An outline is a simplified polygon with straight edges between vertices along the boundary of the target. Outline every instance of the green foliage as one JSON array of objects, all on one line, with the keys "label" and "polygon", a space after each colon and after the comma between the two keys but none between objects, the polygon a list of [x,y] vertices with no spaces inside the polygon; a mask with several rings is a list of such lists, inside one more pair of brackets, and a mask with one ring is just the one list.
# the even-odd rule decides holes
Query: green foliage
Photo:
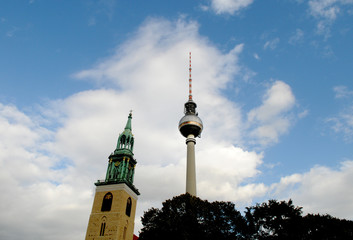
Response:
[{"label": "green foliage", "polygon": [[309,239],[353,239],[353,222],[351,221],[334,218],[329,215],[310,215],[302,216],[302,208],[294,206],[292,200],[284,201],[269,200],[268,203],[257,204],[246,208],[244,217],[235,209],[235,205],[230,202],[209,202],[187,194],[183,194],[172,199],[164,202],[161,209],[152,208],[143,214],[142,221],[143,227],[140,233],[140,240],[160,240],[164,239],[173,240],[189,240],[194,239],[211,240],[229,240],[248,239],[259,240],[300,239],[304,240]]},{"label": "green foliage", "polygon": [[246,209],[245,215],[248,224],[249,230],[252,234],[252,238],[257,239],[300,239],[300,229],[302,228],[301,223],[302,225],[301,216],[302,212],[300,207],[295,207],[290,199],[288,202],[283,201],[279,202],[275,200],[269,200],[268,203],[257,204],[256,206],[248,207]]},{"label": "green foliage", "polygon": [[154,239],[153,240],[167,239],[171,240],[175,239],[192,240],[199,239],[212,240],[216,239],[220,240],[231,239],[242,239],[243,234],[240,230],[245,228],[246,224],[239,211],[235,210],[233,202],[213,202],[211,203],[192,196],[188,194],[184,194],[164,202],[161,210],[153,208],[146,212],[142,218],[143,227],[140,234],[140,240]]},{"label": "green foliage", "polygon": [[329,215],[321,215],[317,214],[315,215],[309,214],[303,218],[305,235],[304,234],[305,239],[323,240],[334,239],[353,239],[353,222],[347,220],[335,218]]}]

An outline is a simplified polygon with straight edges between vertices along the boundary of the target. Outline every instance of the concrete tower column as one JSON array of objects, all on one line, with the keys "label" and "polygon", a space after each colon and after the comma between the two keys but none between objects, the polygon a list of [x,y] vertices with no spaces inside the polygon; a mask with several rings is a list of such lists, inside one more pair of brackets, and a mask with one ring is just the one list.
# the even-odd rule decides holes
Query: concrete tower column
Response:
[{"label": "concrete tower column", "polygon": [[197,196],[196,189],[196,173],[195,154],[195,147],[196,141],[193,134],[189,134],[186,140],[187,148],[187,164],[186,183],[186,192],[193,196]]}]

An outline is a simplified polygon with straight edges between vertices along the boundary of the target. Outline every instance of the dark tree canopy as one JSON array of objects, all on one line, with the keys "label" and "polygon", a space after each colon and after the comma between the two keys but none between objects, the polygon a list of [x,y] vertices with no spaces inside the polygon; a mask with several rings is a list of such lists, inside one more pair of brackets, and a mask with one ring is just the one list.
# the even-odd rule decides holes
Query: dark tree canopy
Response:
[{"label": "dark tree canopy", "polygon": [[300,231],[302,228],[302,220],[301,213],[302,215],[301,207],[295,207],[290,199],[288,202],[283,201],[279,202],[274,200],[269,200],[268,203],[257,204],[256,206],[248,207],[246,208],[245,215],[249,229],[254,239],[301,239]]},{"label": "dark tree canopy", "polygon": [[329,215],[323,215],[315,214],[317,215],[309,214],[304,217],[303,222],[304,227],[305,231],[304,236],[305,239],[325,240],[332,239],[353,239],[353,222],[348,220],[335,218]]},{"label": "dark tree canopy", "polygon": [[209,202],[192,196],[188,194],[184,194],[164,202],[161,210],[153,208],[146,212],[142,218],[143,227],[140,234],[140,239],[142,240],[146,239],[163,240],[167,239],[171,240],[175,239],[192,240],[199,239],[210,240],[237,239],[241,239],[242,234],[241,229],[245,229],[246,224],[239,211],[234,208],[234,204],[230,202]]},{"label": "dark tree canopy", "polygon": [[266,203],[259,204],[246,208],[244,217],[235,209],[235,205],[230,202],[209,202],[187,194],[183,194],[172,199],[164,202],[161,209],[152,208],[143,214],[142,221],[143,227],[140,233],[140,240],[177,240],[189,240],[194,239],[211,240],[230,240],[245,239],[262,240],[299,239],[303,240],[310,239],[353,239],[353,221],[342,220],[326,215],[315,215],[309,214],[303,217],[302,214],[302,208],[294,206],[292,201],[282,201],[270,200]]}]

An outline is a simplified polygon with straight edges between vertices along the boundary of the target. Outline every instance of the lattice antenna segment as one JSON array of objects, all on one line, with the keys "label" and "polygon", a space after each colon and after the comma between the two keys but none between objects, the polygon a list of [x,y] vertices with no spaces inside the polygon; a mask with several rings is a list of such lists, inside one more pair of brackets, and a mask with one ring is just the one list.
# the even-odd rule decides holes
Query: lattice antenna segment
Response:
[{"label": "lattice antenna segment", "polygon": [[192,80],[191,69],[192,71],[191,64],[191,52],[189,52],[189,100],[192,101]]}]

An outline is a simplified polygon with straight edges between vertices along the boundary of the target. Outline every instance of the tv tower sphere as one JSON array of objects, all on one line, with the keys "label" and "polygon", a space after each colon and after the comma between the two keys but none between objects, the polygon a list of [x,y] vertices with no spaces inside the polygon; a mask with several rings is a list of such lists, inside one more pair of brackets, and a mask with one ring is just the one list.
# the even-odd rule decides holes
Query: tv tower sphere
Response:
[{"label": "tv tower sphere", "polygon": [[186,138],[191,135],[193,135],[193,137],[199,137],[201,133],[203,128],[203,124],[201,120],[197,115],[196,111],[195,111],[197,104],[191,100],[189,100],[189,101],[185,103],[185,116],[183,116],[179,122],[179,130],[184,137]]}]

